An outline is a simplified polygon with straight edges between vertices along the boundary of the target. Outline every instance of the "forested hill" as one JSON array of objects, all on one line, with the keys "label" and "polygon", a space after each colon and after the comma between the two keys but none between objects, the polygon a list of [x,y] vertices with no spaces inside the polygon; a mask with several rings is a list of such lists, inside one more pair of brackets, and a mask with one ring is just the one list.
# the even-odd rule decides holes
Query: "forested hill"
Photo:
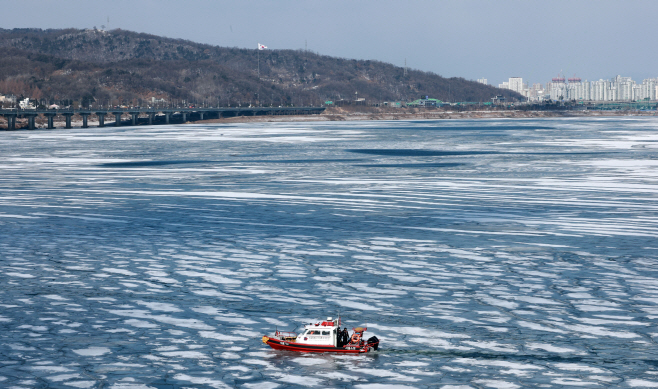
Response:
[{"label": "forested hill", "polygon": [[[263,50],[220,47],[121,30],[104,31],[95,29],[83,30],[0,29],[0,94],[13,94],[56,103],[65,99],[117,104],[128,103],[139,104],[152,97],[216,105],[256,104],[258,95],[263,105],[317,105],[327,100],[365,98],[368,103],[413,100],[425,95],[447,101],[488,101],[498,94],[511,100],[520,99],[519,94],[459,78],[445,78],[433,73],[409,69],[405,76],[403,68],[378,61],[335,58],[301,50]],[[257,75],[260,61],[260,83]]]}]

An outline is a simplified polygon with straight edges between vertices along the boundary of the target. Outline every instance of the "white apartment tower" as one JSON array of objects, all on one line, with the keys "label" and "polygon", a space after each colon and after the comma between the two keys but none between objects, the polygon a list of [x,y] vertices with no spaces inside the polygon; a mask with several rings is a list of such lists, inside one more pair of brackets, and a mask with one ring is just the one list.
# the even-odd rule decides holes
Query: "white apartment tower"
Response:
[{"label": "white apartment tower", "polygon": [[524,88],[523,79],[520,77],[510,77],[508,83],[508,87],[509,89],[521,94],[523,92]]},{"label": "white apartment tower", "polygon": [[617,76],[614,81],[616,85],[617,92],[617,96],[615,100],[629,101],[633,100],[633,91],[635,83],[630,77],[625,77]]},{"label": "white apartment tower", "polygon": [[590,84],[590,99],[594,101],[605,101],[609,100],[611,83],[609,81],[601,79],[597,81],[592,81]]},{"label": "white apartment tower", "polygon": [[639,96],[636,97],[636,100],[641,100],[646,99],[653,100],[657,100],[658,96],[656,94],[656,89],[658,86],[658,79],[654,78],[652,79],[645,79],[641,85],[639,85],[640,89]]},{"label": "white apartment tower", "polygon": [[566,98],[569,100],[577,100],[586,101],[590,100],[590,87],[587,81],[582,82],[578,81],[579,82],[570,82],[567,86],[567,93]]}]

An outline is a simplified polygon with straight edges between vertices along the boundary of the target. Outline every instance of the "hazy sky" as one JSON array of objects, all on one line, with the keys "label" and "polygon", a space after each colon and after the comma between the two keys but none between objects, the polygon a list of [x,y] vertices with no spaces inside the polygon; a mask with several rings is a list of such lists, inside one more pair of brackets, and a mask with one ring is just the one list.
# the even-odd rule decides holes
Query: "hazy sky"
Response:
[{"label": "hazy sky", "polygon": [[222,46],[255,48],[259,42],[273,49],[303,49],[306,41],[310,50],[322,54],[350,58],[379,60],[403,66],[406,58],[408,67],[432,72],[449,77],[456,76],[468,79],[487,78],[490,84],[497,84],[512,76],[524,77],[524,81],[545,83],[562,71],[568,78],[574,74],[588,80],[608,79],[620,74],[641,82],[643,78],[658,77],[658,53],[655,43],[658,32],[658,1],[654,0],[445,0],[346,0],[305,1],[273,0],[184,0],[120,0],[104,1],[82,0],[2,0],[0,28],[36,27],[41,28],[90,28],[108,24],[111,29],[118,28]]}]

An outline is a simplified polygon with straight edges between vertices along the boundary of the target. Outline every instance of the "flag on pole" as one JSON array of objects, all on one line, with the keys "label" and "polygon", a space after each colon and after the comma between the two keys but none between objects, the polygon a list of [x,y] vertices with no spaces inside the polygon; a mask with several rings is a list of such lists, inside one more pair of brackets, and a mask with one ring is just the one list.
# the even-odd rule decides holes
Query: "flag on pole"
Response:
[{"label": "flag on pole", "polygon": [[267,49],[267,46],[263,45],[259,43],[258,44],[258,50],[263,50]]}]

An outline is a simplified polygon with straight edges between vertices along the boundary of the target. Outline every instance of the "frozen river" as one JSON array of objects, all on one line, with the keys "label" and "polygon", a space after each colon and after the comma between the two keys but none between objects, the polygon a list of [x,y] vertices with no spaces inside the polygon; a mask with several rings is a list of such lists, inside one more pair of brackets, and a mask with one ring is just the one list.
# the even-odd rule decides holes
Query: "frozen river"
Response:
[{"label": "frozen river", "polygon": [[[658,120],[651,118],[354,122],[199,125],[5,132],[0,137],[0,388],[286,388],[290,387],[383,388],[598,388],[658,387]],[[306,355],[275,351],[261,343],[261,336],[338,314],[349,328],[363,325],[382,342],[378,352],[358,356]]]}]

